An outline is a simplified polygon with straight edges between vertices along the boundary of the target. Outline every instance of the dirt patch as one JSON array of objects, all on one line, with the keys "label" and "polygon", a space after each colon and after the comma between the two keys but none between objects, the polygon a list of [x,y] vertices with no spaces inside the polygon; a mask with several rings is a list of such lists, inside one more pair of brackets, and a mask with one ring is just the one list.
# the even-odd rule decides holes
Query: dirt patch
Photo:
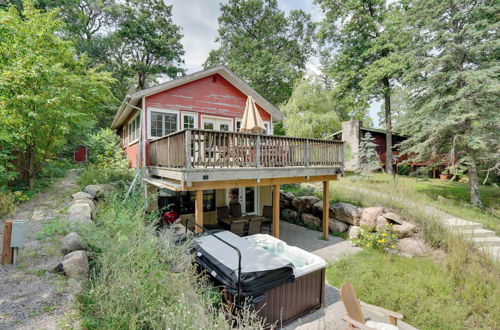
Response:
[{"label": "dirt patch", "polygon": [[0,265],[0,325],[0,329],[58,329],[68,322],[68,315],[74,315],[73,306],[74,294],[79,288],[79,284],[68,281],[65,277],[48,272],[63,258],[59,248],[59,235],[42,235],[41,230],[43,224],[50,223],[58,219],[64,219],[64,213],[71,201],[71,194],[79,189],[75,184],[76,174],[75,170],[69,170],[67,176],[51,186],[31,200],[19,206],[14,215],[3,219],[0,224],[0,247],[2,242],[3,232],[3,222],[8,219],[19,220],[29,220],[28,228],[27,243],[19,252],[17,265]]}]

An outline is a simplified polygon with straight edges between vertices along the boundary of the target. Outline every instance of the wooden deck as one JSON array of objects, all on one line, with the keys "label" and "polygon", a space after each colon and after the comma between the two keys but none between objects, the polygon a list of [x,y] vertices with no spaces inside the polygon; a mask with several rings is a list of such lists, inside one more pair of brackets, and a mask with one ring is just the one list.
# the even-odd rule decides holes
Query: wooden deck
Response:
[{"label": "wooden deck", "polygon": [[317,177],[320,182],[326,176],[334,176],[343,172],[344,158],[343,142],[339,141],[298,138],[234,132],[228,132],[194,129],[185,129],[157,139],[150,142],[148,148],[148,154],[149,174],[154,177],[162,178],[190,184],[194,182],[229,180],[254,180],[301,177],[306,178]]}]

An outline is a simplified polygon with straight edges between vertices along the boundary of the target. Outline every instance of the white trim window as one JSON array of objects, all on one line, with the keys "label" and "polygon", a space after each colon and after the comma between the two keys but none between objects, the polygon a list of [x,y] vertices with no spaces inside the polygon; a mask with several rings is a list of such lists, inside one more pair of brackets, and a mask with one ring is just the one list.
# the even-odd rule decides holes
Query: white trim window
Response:
[{"label": "white trim window", "polygon": [[232,118],[209,116],[202,115],[202,119],[201,120],[202,124],[201,128],[203,129],[221,131],[232,131],[233,122]]},{"label": "white trim window", "polygon": [[182,120],[182,129],[198,128],[197,127],[197,114],[181,112]]},{"label": "white trim window", "polygon": [[128,145],[130,145],[138,141],[139,140],[140,128],[140,117],[138,113],[129,123],[128,126]]},{"label": "white trim window", "polygon": [[262,122],[264,123],[265,130],[264,130],[263,134],[267,135],[271,135],[273,134],[272,131],[272,126],[270,122],[266,121]]},{"label": "white trim window", "polygon": [[125,124],[122,128],[122,147],[126,147],[126,139],[127,141],[126,132],[126,126]]},{"label": "white trim window", "polygon": [[158,138],[172,133],[179,130],[179,111],[152,108],[148,108],[148,130],[149,138]]},{"label": "white trim window", "polygon": [[239,119],[235,119],[236,127],[236,132],[240,132],[241,127],[242,119],[238,118]]}]

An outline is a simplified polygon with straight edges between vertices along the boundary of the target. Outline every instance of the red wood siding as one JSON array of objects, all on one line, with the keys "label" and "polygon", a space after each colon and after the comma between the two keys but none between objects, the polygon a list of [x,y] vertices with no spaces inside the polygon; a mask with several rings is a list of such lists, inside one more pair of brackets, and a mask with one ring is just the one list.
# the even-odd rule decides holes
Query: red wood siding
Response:
[{"label": "red wood siding", "polygon": [[[233,130],[236,130],[236,119],[241,119],[244,113],[247,97],[219,74],[215,74],[150,96],[145,97],[145,107],[149,107],[180,111],[180,118],[182,118],[183,112],[198,113],[197,124],[197,128],[201,128],[202,115],[221,117],[232,119]],[[124,150],[128,157],[130,166],[135,168],[137,161],[138,143],[128,146],[128,123],[132,119],[136,112],[133,112],[127,119],[124,125],[126,128]],[[271,115],[264,110],[257,104],[258,109],[263,121],[268,121],[272,126],[271,119]],[[149,120],[147,110],[144,113],[144,125],[143,130],[147,129]],[[145,146],[147,155],[148,147],[150,138],[148,139]],[[122,136],[122,126],[118,128],[118,134]]]},{"label": "red wood siding", "polygon": [[[146,97],[146,107],[155,107],[173,110],[187,111],[207,115],[235,118],[241,118],[243,117],[247,96],[218,74],[207,77]],[[261,116],[264,121],[270,121],[272,117],[257,104]],[[197,123],[201,123],[200,115]]]}]

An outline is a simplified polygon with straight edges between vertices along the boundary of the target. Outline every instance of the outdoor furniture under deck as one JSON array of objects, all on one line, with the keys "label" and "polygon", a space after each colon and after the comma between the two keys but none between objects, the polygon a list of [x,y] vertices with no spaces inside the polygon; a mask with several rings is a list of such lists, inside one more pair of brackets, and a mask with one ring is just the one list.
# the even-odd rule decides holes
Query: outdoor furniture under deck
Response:
[{"label": "outdoor furniture under deck", "polygon": [[241,237],[242,236],[244,236],[245,228],[248,222],[248,220],[242,220],[244,219],[240,220],[235,220],[231,222],[230,227],[230,231],[235,234]]},{"label": "outdoor furniture under deck", "polygon": [[247,235],[252,235],[261,233],[262,218],[253,218],[249,220],[248,224],[248,228]]},{"label": "outdoor furniture under deck", "polygon": [[[343,173],[344,161],[343,142],[337,141],[265,135],[261,134],[193,129],[185,129],[151,141],[147,146],[147,173],[143,179],[148,184],[174,191],[196,191],[195,205],[196,223],[203,226],[203,190],[272,186],[272,232],[275,237],[279,237],[279,192],[281,184],[323,182],[324,201],[328,201],[328,183]],[[328,238],[328,212],[324,212],[322,225],[324,238]]]}]

